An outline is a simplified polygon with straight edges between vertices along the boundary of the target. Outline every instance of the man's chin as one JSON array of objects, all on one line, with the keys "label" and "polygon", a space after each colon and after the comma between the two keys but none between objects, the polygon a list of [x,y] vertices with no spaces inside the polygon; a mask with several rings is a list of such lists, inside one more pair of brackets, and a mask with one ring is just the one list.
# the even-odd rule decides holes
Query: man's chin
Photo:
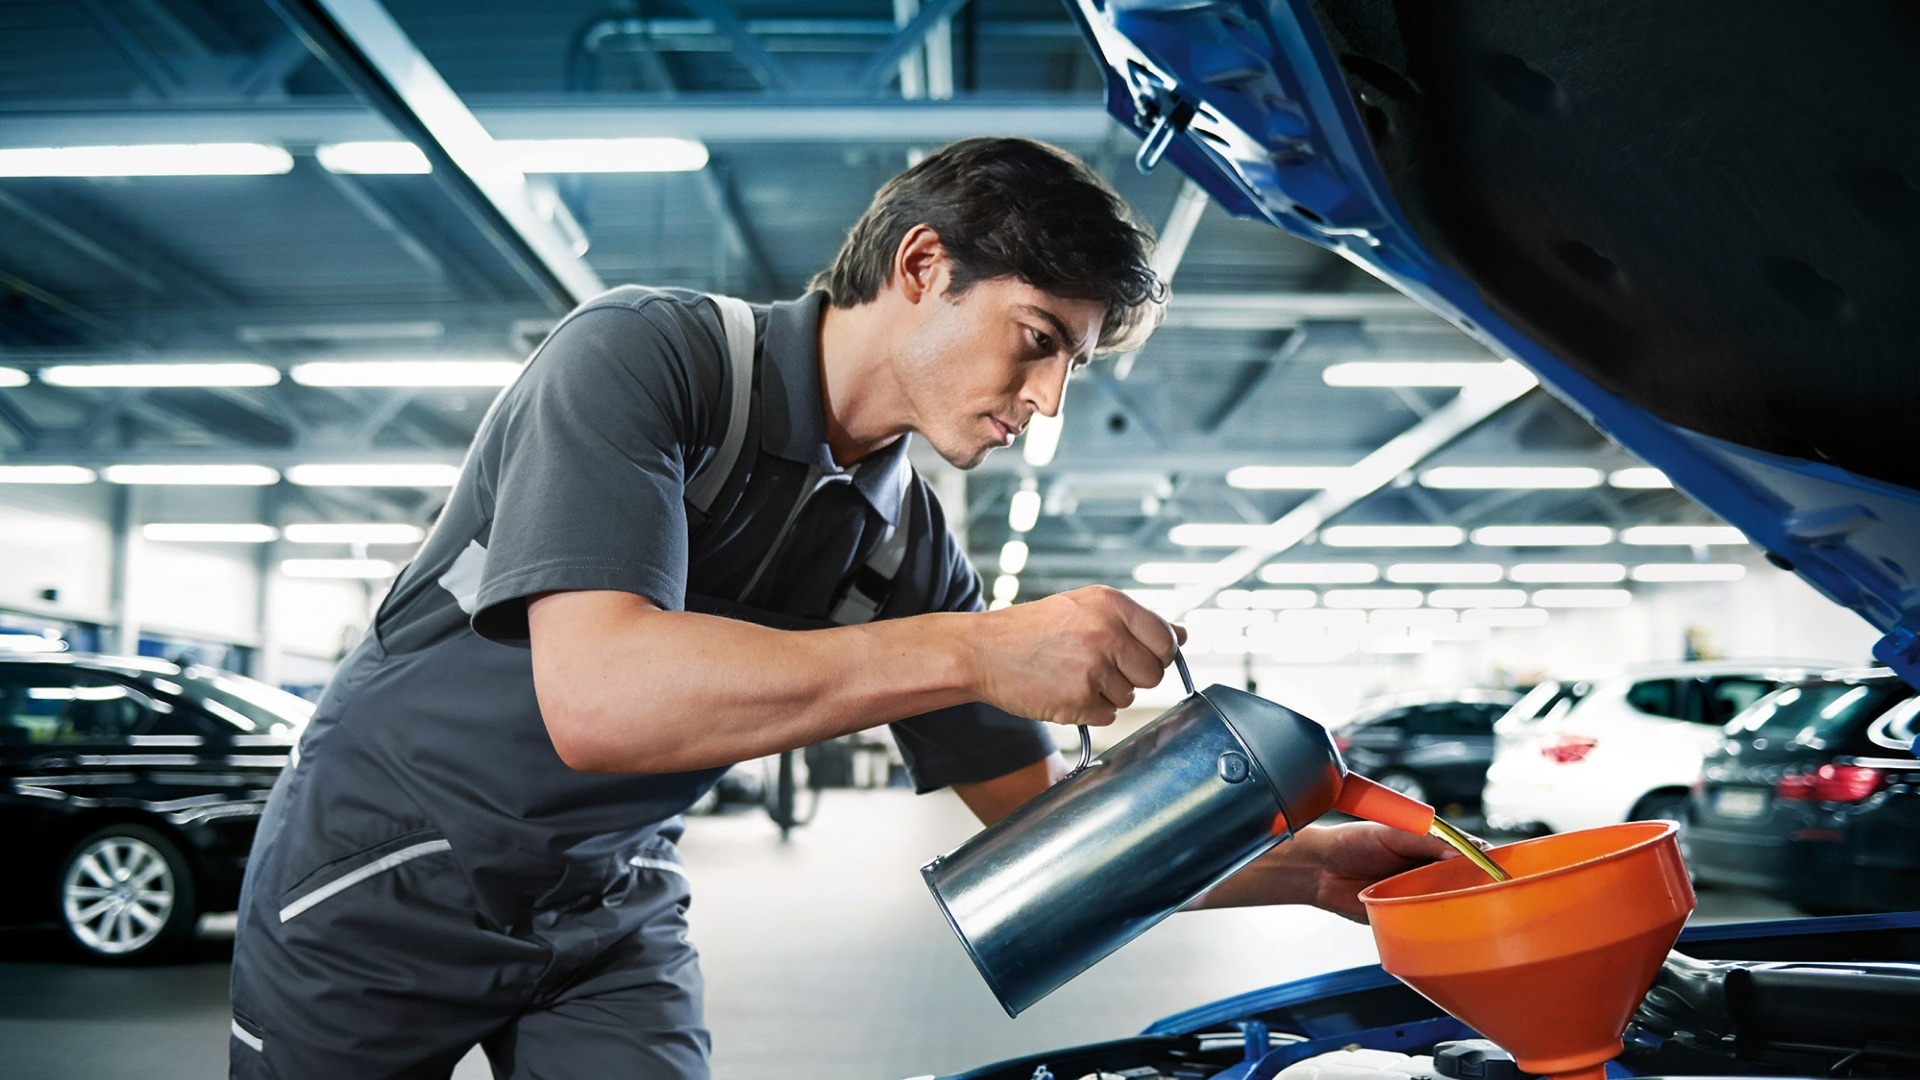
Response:
[{"label": "man's chin", "polygon": [[947,463],[960,470],[971,470],[981,465],[992,451],[1001,448],[993,443],[988,445],[971,447],[964,451],[956,452],[944,447],[934,446],[936,451]]}]

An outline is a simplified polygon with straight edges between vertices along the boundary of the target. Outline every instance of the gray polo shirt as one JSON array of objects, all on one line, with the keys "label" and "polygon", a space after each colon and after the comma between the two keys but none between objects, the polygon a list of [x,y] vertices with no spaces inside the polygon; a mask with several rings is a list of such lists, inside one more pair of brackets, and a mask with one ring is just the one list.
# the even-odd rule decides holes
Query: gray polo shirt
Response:
[{"label": "gray polo shirt", "polygon": [[[551,747],[534,697],[525,608],[528,596],[555,590],[617,590],[646,596],[665,609],[699,609],[791,628],[820,627],[890,527],[907,529],[906,555],[878,617],[981,609],[981,582],[948,532],[938,500],[907,463],[905,438],[847,471],[835,467],[825,441],[818,345],[823,293],[755,310],[759,336],[750,467],[736,471],[704,522],[690,524],[683,489],[711,459],[727,424],[730,376],[717,312],[697,293],[621,287],[588,302],[567,317],[488,412],[437,526],[381,606],[373,628],[329,688],[303,746],[301,770],[316,812],[356,816],[399,807],[444,831],[472,873],[525,878],[511,888],[527,902],[579,867],[626,847],[690,805],[721,771],[633,776],[584,775],[565,767]],[[1054,752],[1045,726],[977,703],[892,725],[919,790],[1001,776]]]}]

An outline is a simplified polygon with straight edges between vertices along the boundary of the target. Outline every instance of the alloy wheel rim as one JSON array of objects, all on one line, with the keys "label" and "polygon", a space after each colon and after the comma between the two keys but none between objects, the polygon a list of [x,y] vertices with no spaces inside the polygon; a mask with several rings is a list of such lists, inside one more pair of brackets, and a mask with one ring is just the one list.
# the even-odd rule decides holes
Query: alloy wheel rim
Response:
[{"label": "alloy wheel rim", "polygon": [[176,891],[172,872],[161,852],[135,837],[104,837],[87,846],[71,863],[62,882],[62,904],[66,925],[83,946],[102,955],[125,955],[150,945],[164,929],[174,904]]}]

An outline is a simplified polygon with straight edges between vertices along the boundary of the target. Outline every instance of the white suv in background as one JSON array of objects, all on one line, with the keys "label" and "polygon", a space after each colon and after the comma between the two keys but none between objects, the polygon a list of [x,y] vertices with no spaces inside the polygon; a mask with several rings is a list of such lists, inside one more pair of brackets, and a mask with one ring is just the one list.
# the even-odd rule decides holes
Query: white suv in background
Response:
[{"label": "white suv in background", "polygon": [[1778,687],[1830,668],[1825,662],[1705,661],[1639,666],[1589,678],[1573,677],[1545,680],[1495,723],[1495,756],[1488,772],[1483,805],[1490,830],[1565,832],[1636,819],[1681,819],[1690,787],[1699,774],[1704,753],[1721,742],[1721,728],[1739,711]]}]

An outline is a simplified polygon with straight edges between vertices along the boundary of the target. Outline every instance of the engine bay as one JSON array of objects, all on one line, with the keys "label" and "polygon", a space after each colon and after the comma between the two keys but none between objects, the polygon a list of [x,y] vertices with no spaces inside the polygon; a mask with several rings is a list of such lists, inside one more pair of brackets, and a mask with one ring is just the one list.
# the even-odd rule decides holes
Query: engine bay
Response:
[{"label": "engine bay", "polygon": [[[1625,1034],[1625,1050],[1609,1067],[1609,1077],[1912,1077],[1920,1071],[1920,913],[1696,927],[1688,930]],[[1161,1021],[1135,1037],[1023,1057],[957,1075],[950,1080],[1512,1080],[1525,1077],[1508,1054],[1374,966],[1338,972],[1232,998]]]}]

